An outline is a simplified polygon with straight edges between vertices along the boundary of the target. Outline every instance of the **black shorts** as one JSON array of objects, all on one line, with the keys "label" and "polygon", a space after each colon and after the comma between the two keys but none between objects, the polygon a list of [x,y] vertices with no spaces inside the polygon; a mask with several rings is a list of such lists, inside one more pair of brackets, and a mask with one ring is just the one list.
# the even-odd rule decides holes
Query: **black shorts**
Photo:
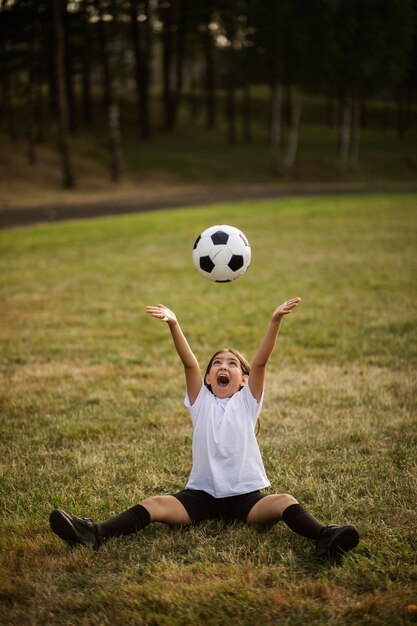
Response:
[{"label": "black shorts", "polygon": [[172,495],[178,499],[183,505],[191,519],[194,522],[212,519],[234,520],[246,521],[250,511],[257,502],[267,495],[262,493],[258,490],[246,494],[221,498],[215,498],[203,490],[186,489]]}]

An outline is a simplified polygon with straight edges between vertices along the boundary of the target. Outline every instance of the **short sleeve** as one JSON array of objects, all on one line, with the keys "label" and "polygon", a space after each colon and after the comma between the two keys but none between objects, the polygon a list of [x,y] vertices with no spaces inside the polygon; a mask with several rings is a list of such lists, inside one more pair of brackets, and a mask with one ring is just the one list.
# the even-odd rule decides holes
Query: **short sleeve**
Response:
[{"label": "short sleeve", "polygon": [[203,390],[205,389],[208,391],[203,381],[200,390],[194,403],[192,405],[191,403],[188,395],[188,391],[186,390],[184,401],[184,404],[187,409],[190,409],[196,406],[197,403],[201,402],[202,398],[203,398],[204,394]]},{"label": "short sleeve", "polygon": [[237,406],[240,403],[243,407],[245,409],[245,413],[250,416],[252,423],[255,424],[261,411],[264,395],[263,391],[259,403],[253,395],[250,389],[249,385],[245,385],[242,390],[235,394]]},{"label": "short sleeve", "polygon": [[184,404],[190,414],[193,423],[195,423],[196,419],[207,396],[210,393],[203,381],[199,392],[194,403],[191,405],[187,389],[186,391],[184,400]]}]

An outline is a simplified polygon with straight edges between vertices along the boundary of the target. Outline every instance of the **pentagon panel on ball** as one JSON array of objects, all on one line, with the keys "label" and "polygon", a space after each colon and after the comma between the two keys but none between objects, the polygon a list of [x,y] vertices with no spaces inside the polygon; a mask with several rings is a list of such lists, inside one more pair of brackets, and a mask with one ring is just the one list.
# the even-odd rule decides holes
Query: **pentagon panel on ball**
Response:
[{"label": "pentagon panel on ball", "polygon": [[195,268],[206,278],[212,281],[221,283],[230,282],[242,276],[248,269],[251,259],[251,249],[248,241],[245,235],[238,229],[232,226],[226,225],[215,225],[204,230],[195,241],[192,255]]}]

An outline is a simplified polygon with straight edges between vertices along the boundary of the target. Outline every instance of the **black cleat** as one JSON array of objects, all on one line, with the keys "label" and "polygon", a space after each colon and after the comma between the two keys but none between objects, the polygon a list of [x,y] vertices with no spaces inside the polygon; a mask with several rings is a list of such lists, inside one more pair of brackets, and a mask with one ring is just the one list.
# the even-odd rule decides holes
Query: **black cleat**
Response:
[{"label": "black cleat", "polygon": [[356,547],[359,542],[359,534],[355,527],[351,525],[340,526],[334,525],[329,525],[322,529],[320,538],[316,542],[316,549],[315,553],[317,557],[331,557],[338,556]]},{"label": "black cleat", "polygon": [[53,532],[72,547],[79,545],[95,549],[99,547],[101,542],[98,536],[94,525],[91,519],[87,518],[80,518],[70,514],[62,510],[53,510],[50,515],[50,526]]}]

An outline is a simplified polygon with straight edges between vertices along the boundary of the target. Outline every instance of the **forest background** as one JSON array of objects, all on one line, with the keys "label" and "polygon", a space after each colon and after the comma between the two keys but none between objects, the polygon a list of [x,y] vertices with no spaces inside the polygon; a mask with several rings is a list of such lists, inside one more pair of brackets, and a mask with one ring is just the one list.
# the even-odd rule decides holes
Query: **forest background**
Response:
[{"label": "forest background", "polygon": [[[254,186],[300,186],[307,183],[348,183],[380,185],[410,183],[416,179],[417,73],[416,0],[279,0],[77,0],[2,0],[0,5],[1,169],[0,198],[1,208],[57,201],[62,202],[99,198],[99,194],[172,195],[178,187],[231,185]],[[78,191],[56,196],[59,187]]]}]

